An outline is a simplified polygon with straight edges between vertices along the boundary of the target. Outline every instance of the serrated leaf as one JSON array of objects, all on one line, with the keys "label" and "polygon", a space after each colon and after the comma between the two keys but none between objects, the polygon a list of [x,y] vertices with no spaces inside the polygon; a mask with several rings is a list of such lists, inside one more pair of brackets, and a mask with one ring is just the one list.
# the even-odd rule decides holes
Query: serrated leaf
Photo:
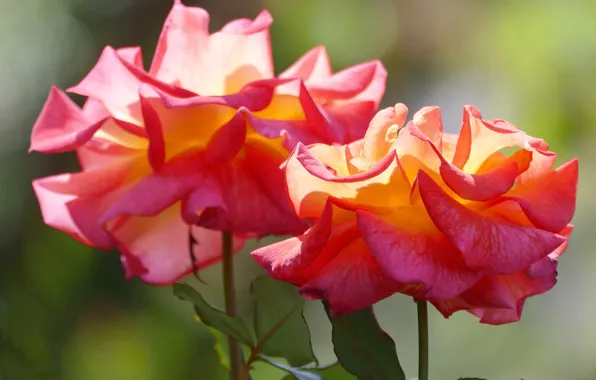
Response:
[{"label": "serrated leaf", "polygon": [[259,353],[270,356],[285,358],[292,367],[299,367],[316,361],[311,344],[309,328],[303,316],[304,300],[298,293],[295,287],[287,283],[275,280],[266,276],[261,276],[252,282],[250,291],[255,300],[254,317],[254,324],[259,346]]},{"label": "serrated leaf", "polygon": [[242,320],[237,317],[232,317],[208,304],[198,292],[188,285],[179,283],[173,285],[174,293],[180,299],[191,302],[194,306],[198,318],[204,324],[220,331],[223,333],[232,337],[238,341],[252,347],[254,343],[253,339],[248,329]]},{"label": "serrated leaf", "polygon": [[323,378],[319,375],[302,369],[294,368],[290,366],[280,363],[274,361],[266,357],[260,355],[258,358],[272,365],[289,373],[290,375],[284,379],[309,380],[323,380]]},{"label": "serrated leaf", "polygon": [[[348,372],[338,363],[325,368],[311,369],[308,370],[309,372],[320,375],[323,380],[357,380],[357,378]],[[295,376],[291,374],[287,376],[282,380],[295,380],[296,378]]]},{"label": "serrated leaf", "polygon": [[[344,368],[359,379],[366,380],[405,380],[405,375],[399,362],[394,341],[379,325],[371,307],[353,313],[341,316],[329,317],[332,327],[332,339],[335,353],[339,361]],[[328,314],[328,307],[324,305]]]}]

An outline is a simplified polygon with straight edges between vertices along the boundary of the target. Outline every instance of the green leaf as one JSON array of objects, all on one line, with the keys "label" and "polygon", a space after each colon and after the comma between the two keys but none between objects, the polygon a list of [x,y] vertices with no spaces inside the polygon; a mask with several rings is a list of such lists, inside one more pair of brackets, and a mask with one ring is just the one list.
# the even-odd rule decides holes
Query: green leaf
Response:
[{"label": "green leaf", "polygon": [[254,317],[254,325],[259,347],[259,352],[269,356],[285,358],[292,367],[302,366],[316,361],[311,344],[309,329],[303,315],[304,300],[297,292],[296,288],[290,284],[275,280],[267,276],[261,276],[252,282],[250,291],[255,300]]},{"label": "green leaf", "polygon": [[173,285],[174,293],[180,299],[191,302],[194,306],[197,316],[201,321],[204,324],[222,332],[223,333],[232,337],[238,341],[252,347],[254,346],[254,341],[249,331],[243,321],[237,317],[232,317],[217,309],[207,303],[200,294],[187,284],[178,283]]},{"label": "green leaf", "polygon": [[[357,378],[348,372],[338,363],[325,368],[321,368],[309,370],[308,371],[315,374],[321,375],[321,378],[325,380],[357,380]],[[297,378],[295,375],[291,374],[287,376],[282,380],[293,380]]]},{"label": "green leaf", "polygon": [[[377,321],[371,307],[349,314],[335,317],[329,316],[332,327],[332,338],[335,353],[339,361],[344,368],[359,379],[368,380],[405,380],[405,376],[398,359],[394,342],[388,334],[382,330]],[[328,308],[325,303],[325,309],[329,315]]]},{"label": "green leaf", "polygon": [[487,379],[477,378],[460,378],[457,380],[485,380]]},{"label": "green leaf", "polygon": [[212,327],[206,326],[209,331],[213,334],[214,338],[214,342],[213,347],[217,354],[219,359],[220,364],[228,371],[230,370],[230,365],[229,360],[228,349],[227,336],[220,331]]},{"label": "green leaf", "polygon": [[283,370],[289,373],[290,375],[283,379],[312,380],[324,380],[320,375],[301,369],[294,368],[284,364],[273,361],[270,359],[263,356],[259,355],[259,359],[265,361],[273,366]]}]

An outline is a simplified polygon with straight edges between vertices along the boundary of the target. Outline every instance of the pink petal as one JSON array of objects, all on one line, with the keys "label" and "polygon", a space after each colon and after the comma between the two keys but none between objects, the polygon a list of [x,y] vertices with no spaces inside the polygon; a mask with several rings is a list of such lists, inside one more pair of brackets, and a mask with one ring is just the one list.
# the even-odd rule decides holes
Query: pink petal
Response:
[{"label": "pink petal", "polygon": [[301,287],[299,291],[303,295],[312,299],[325,299],[329,304],[331,315],[339,315],[353,312],[372,305],[390,296],[399,290],[402,286],[394,281],[382,268],[370,253],[363,239],[356,239],[342,250],[312,279]]},{"label": "pink petal", "polygon": [[87,119],[87,118],[78,106],[63,92],[56,87],[52,87],[48,98],[33,128],[29,151],[37,151],[45,153],[60,153],[73,150],[79,147],[92,138],[95,133],[102,125],[105,119],[100,120],[94,123]]},{"label": "pink petal", "polygon": [[[146,155],[146,151],[142,150],[133,149],[110,142],[101,140],[92,140],[78,148],[76,152],[79,164],[84,171],[91,170],[115,164],[118,164],[126,160],[135,160],[138,165]],[[148,170],[149,165],[146,165]]]},{"label": "pink petal", "polygon": [[182,87],[201,95],[220,95],[234,93],[241,89],[244,84],[260,79],[273,77],[273,68],[268,28],[272,21],[271,16],[265,10],[253,21],[243,19],[231,22],[219,32],[209,35],[208,29],[209,19],[208,13],[202,9],[194,7],[187,7],[176,1],[165,23],[150,72],[162,81]]},{"label": "pink petal", "polygon": [[148,98],[154,93],[151,89],[141,85],[139,89],[141,112],[144,126],[149,140],[148,153],[148,160],[151,166],[154,170],[158,170],[165,162],[166,158],[166,150],[162,128],[162,124],[158,114]]},{"label": "pink petal", "polygon": [[115,50],[121,59],[141,69],[142,71],[143,67],[142,51],[140,47],[126,47]]},{"label": "pink petal", "polygon": [[100,215],[113,199],[115,190],[123,183],[131,168],[131,161],[124,160],[118,164],[106,166],[97,169],[71,174],[65,174],[33,180],[33,188],[38,200],[44,221],[47,225],[67,233],[85,244],[105,249],[113,248],[113,241],[106,233],[99,220]]},{"label": "pink petal", "polygon": [[[179,210],[179,206],[176,205],[153,217],[129,217],[116,228],[112,232],[118,243],[118,247],[122,254],[121,258],[126,271],[127,278],[138,276],[144,281],[154,284],[169,285],[192,272],[190,246],[190,232],[197,243],[193,248],[196,267],[202,269],[219,261],[221,257],[221,247],[222,241],[221,232],[187,225],[181,221]],[[238,251],[243,246],[243,238],[236,238],[234,244],[234,251]]]},{"label": "pink petal", "polygon": [[506,199],[516,200],[530,221],[537,227],[549,231],[557,233],[561,231],[571,220],[575,211],[578,177],[578,159],[573,159],[547,174],[523,185],[517,187],[507,194]]},{"label": "pink petal", "polygon": [[509,275],[501,275],[497,276],[499,280],[507,290],[511,298],[516,304],[514,308],[473,308],[468,311],[482,319],[479,322],[493,325],[497,325],[515,322],[520,319],[525,301],[529,297],[543,293],[549,290],[556,284],[557,269],[557,262],[547,257],[546,257],[529,267],[528,270]]},{"label": "pink petal", "polygon": [[[224,207],[208,208],[202,212],[197,223],[204,227],[241,233],[251,233],[261,236],[272,234],[301,233],[306,229],[306,225],[298,219],[290,207],[284,205],[280,202],[285,202],[285,196],[282,191],[283,187],[270,195],[265,187],[253,173],[267,166],[266,162],[255,165],[247,156],[243,159],[239,157],[224,169],[219,170],[215,173],[218,179],[222,193],[221,197],[224,201]],[[200,187],[196,188],[200,191]]]},{"label": "pink petal", "polygon": [[324,46],[319,46],[310,50],[291,66],[278,76],[281,78],[300,78],[307,84],[311,81],[316,82],[332,75],[331,64],[325,48]]},{"label": "pink petal", "polygon": [[429,299],[438,299],[445,300],[456,296],[470,287],[478,280],[480,274],[466,266],[459,251],[437,231],[433,233],[417,233],[392,225],[375,215],[364,211],[357,211],[358,225],[364,240],[370,251],[384,270],[396,281],[405,284],[417,284],[421,283],[425,285],[425,296]]},{"label": "pink petal", "polygon": [[254,112],[258,112],[269,106],[271,102],[277,87],[288,83],[284,80],[272,79],[266,79],[249,83],[236,93],[222,96],[202,96],[198,95],[189,97],[185,96],[182,97],[161,91],[157,91],[161,100],[166,108],[182,108],[199,106],[204,105],[220,105],[235,109],[244,108]]},{"label": "pink petal", "polygon": [[440,173],[447,186],[464,199],[475,201],[489,201],[504,194],[510,190],[514,184],[518,173],[518,167],[516,163],[510,162],[490,172],[482,174],[468,174],[459,169],[455,166],[445,161],[443,161],[440,167]]},{"label": "pink petal", "polygon": [[350,67],[334,74],[328,77],[310,81],[306,86],[314,97],[336,100],[373,101],[379,103],[385,89],[386,71],[380,61],[372,61]]},{"label": "pink petal", "polygon": [[496,275],[485,275],[470,288],[458,296],[447,300],[431,300],[432,303],[445,318],[449,318],[453,313],[463,310],[468,310],[473,308],[500,309],[512,309],[516,307],[516,302],[512,300],[508,291],[503,285]]},{"label": "pink petal", "polygon": [[282,84],[276,88],[276,93],[281,96],[288,95],[293,98],[298,98],[299,102],[296,107],[285,109],[290,107],[278,107],[274,110],[279,111],[274,114],[269,113],[269,116],[257,115],[259,118],[278,119],[283,115],[283,120],[301,120],[305,122],[302,124],[311,136],[318,136],[317,142],[324,142],[331,143],[340,141],[328,115],[323,110],[322,106],[320,106],[307,89],[301,80],[294,79]]},{"label": "pink petal", "polygon": [[367,125],[374,116],[378,109],[378,105],[372,101],[349,102],[349,101],[324,107],[328,120],[329,128],[333,137],[330,143],[341,143],[346,144],[362,138],[365,134],[367,129]]},{"label": "pink petal", "polygon": [[209,34],[208,28],[209,24],[209,13],[203,9],[196,7],[187,7],[178,0],[176,0],[164,24],[149,73],[162,81],[178,85],[182,85],[190,89],[192,81],[190,77],[192,72],[188,71],[192,64],[199,65],[201,50],[207,50]]},{"label": "pink petal", "polygon": [[104,223],[119,216],[125,215],[154,216],[168,208],[188,195],[194,187],[199,185],[205,174],[201,169],[205,164],[203,154],[191,153],[180,156],[163,165],[160,169],[144,177],[113,202],[101,218],[101,222]]},{"label": "pink petal", "polygon": [[195,224],[200,221],[200,216],[204,209],[209,208],[222,208],[227,212],[226,203],[223,194],[222,188],[218,178],[214,173],[207,172],[200,182],[195,186],[190,194],[185,198],[183,198],[181,204],[183,220],[188,224]]},{"label": "pink petal", "polygon": [[77,85],[68,89],[68,91],[100,101],[110,114],[119,119],[134,123],[138,123],[140,119],[140,110],[138,106],[138,89],[141,83],[141,79],[126,66],[125,62],[112,47],[107,46],[103,51],[96,65],[82,81]]},{"label": "pink petal", "polygon": [[517,272],[544,257],[561,245],[567,239],[558,235],[538,229],[483,216],[465,207],[444,193],[438,185],[425,173],[421,171],[418,175],[418,183],[421,197],[432,220],[439,230],[461,251],[466,265],[474,269],[486,271],[490,273],[509,274]]},{"label": "pink petal", "polygon": [[328,201],[321,215],[313,227],[300,236],[284,240],[255,250],[251,254],[259,264],[265,268],[270,275],[276,279],[292,283],[297,285],[301,285],[307,282],[310,274],[309,270],[323,249],[327,244],[331,233],[332,203]]},{"label": "pink petal", "polygon": [[128,52],[117,51],[108,45],[103,51],[97,63],[84,79],[77,85],[68,89],[68,91],[97,100],[106,108],[114,118],[138,125],[141,119],[138,91],[141,84],[146,83],[162,91],[181,96],[190,96],[191,92],[177,88],[161,82],[151,77],[137,65],[126,60],[131,58]]},{"label": "pink petal", "polygon": [[263,9],[257,16],[254,21],[246,18],[238,19],[228,22],[221,30],[221,32],[225,33],[241,35],[248,35],[258,33],[263,31],[267,31],[271,25],[273,21],[271,14],[267,11]]},{"label": "pink petal", "polygon": [[313,134],[305,121],[290,121],[284,120],[262,119],[257,117],[250,113],[247,113],[246,116],[249,123],[257,132],[260,135],[267,138],[272,139],[283,137],[282,145],[289,153],[295,148],[298,143],[302,143],[306,145],[313,144],[326,139],[317,134]]}]

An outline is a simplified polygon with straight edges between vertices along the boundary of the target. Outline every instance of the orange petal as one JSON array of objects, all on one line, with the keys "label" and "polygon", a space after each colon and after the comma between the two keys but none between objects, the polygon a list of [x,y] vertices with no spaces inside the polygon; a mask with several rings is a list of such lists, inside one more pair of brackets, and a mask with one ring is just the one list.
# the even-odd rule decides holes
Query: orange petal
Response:
[{"label": "orange petal", "polygon": [[[376,162],[383,158],[387,153],[391,145],[397,137],[398,129],[404,126],[408,111],[405,105],[400,103],[393,107],[384,109],[378,112],[371,121],[364,137],[364,143],[362,152],[362,156],[367,159],[372,163]],[[392,134],[392,136],[387,135]]]},{"label": "orange petal", "polygon": [[460,132],[455,154],[453,160],[453,165],[469,173],[474,173],[479,169],[486,158],[504,148],[518,146],[525,150],[542,149],[548,149],[543,140],[537,139],[529,136],[509,123],[500,120],[493,123],[483,120],[480,112],[472,106],[465,106],[462,126]]}]

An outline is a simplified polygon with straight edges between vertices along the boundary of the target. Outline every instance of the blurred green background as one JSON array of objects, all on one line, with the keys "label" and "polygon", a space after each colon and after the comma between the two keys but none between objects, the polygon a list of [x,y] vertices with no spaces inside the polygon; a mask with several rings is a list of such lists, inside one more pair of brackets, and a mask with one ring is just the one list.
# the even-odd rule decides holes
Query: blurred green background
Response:
[{"label": "blurred green background", "polygon": [[[270,10],[275,20],[271,31],[277,71],[283,70],[309,48],[325,43],[336,69],[379,57],[390,72],[384,105],[405,102],[413,112],[424,104],[441,106],[448,131],[458,131],[463,104],[475,104],[487,118],[506,118],[535,136],[546,138],[552,149],[560,153],[559,163],[574,156],[580,156],[580,187],[574,232],[568,252],[560,260],[558,285],[549,293],[528,300],[520,323],[498,327],[480,325],[475,318],[462,312],[445,321],[436,311],[431,313],[431,378],[439,380],[478,375],[492,380],[537,379],[596,380],[596,296],[596,252],[594,244],[596,173],[591,166],[596,158],[596,41],[596,1],[363,0],[218,0],[186,2],[202,6],[211,13],[213,31],[235,17],[254,17],[263,7]],[[30,184],[33,178],[77,169],[73,155],[26,154],[30,131],[52,83],[66,88],[81,79],[96,61],[104,45],[120,46],[141,45],[148,64],[171,0],[0,0],[0,275],[0,379],[129,380],[223,379],[208,332],[193,321],[191,307],[174,298],[170,288],[147,286],[137,280],[125,281],[117,253],[94,251],[43,225]],[[415,305],[404,296],[395,296],[376,306],[381,324],[393,335],[406,373],[414,376],[417,368]],[[318,303],[310,303],[307,311],[316,350],[323,364],[334,361],[329,326]],[[245,251],[236,257],[240,310],[246,313],[250,306],[247,290],[249,281],[261,272]],[[201,290],[210,301],[221,306],[220,266],[203,271]],[[258,370],[269,379],[279,378],[279,373],[262,368]]]}]

